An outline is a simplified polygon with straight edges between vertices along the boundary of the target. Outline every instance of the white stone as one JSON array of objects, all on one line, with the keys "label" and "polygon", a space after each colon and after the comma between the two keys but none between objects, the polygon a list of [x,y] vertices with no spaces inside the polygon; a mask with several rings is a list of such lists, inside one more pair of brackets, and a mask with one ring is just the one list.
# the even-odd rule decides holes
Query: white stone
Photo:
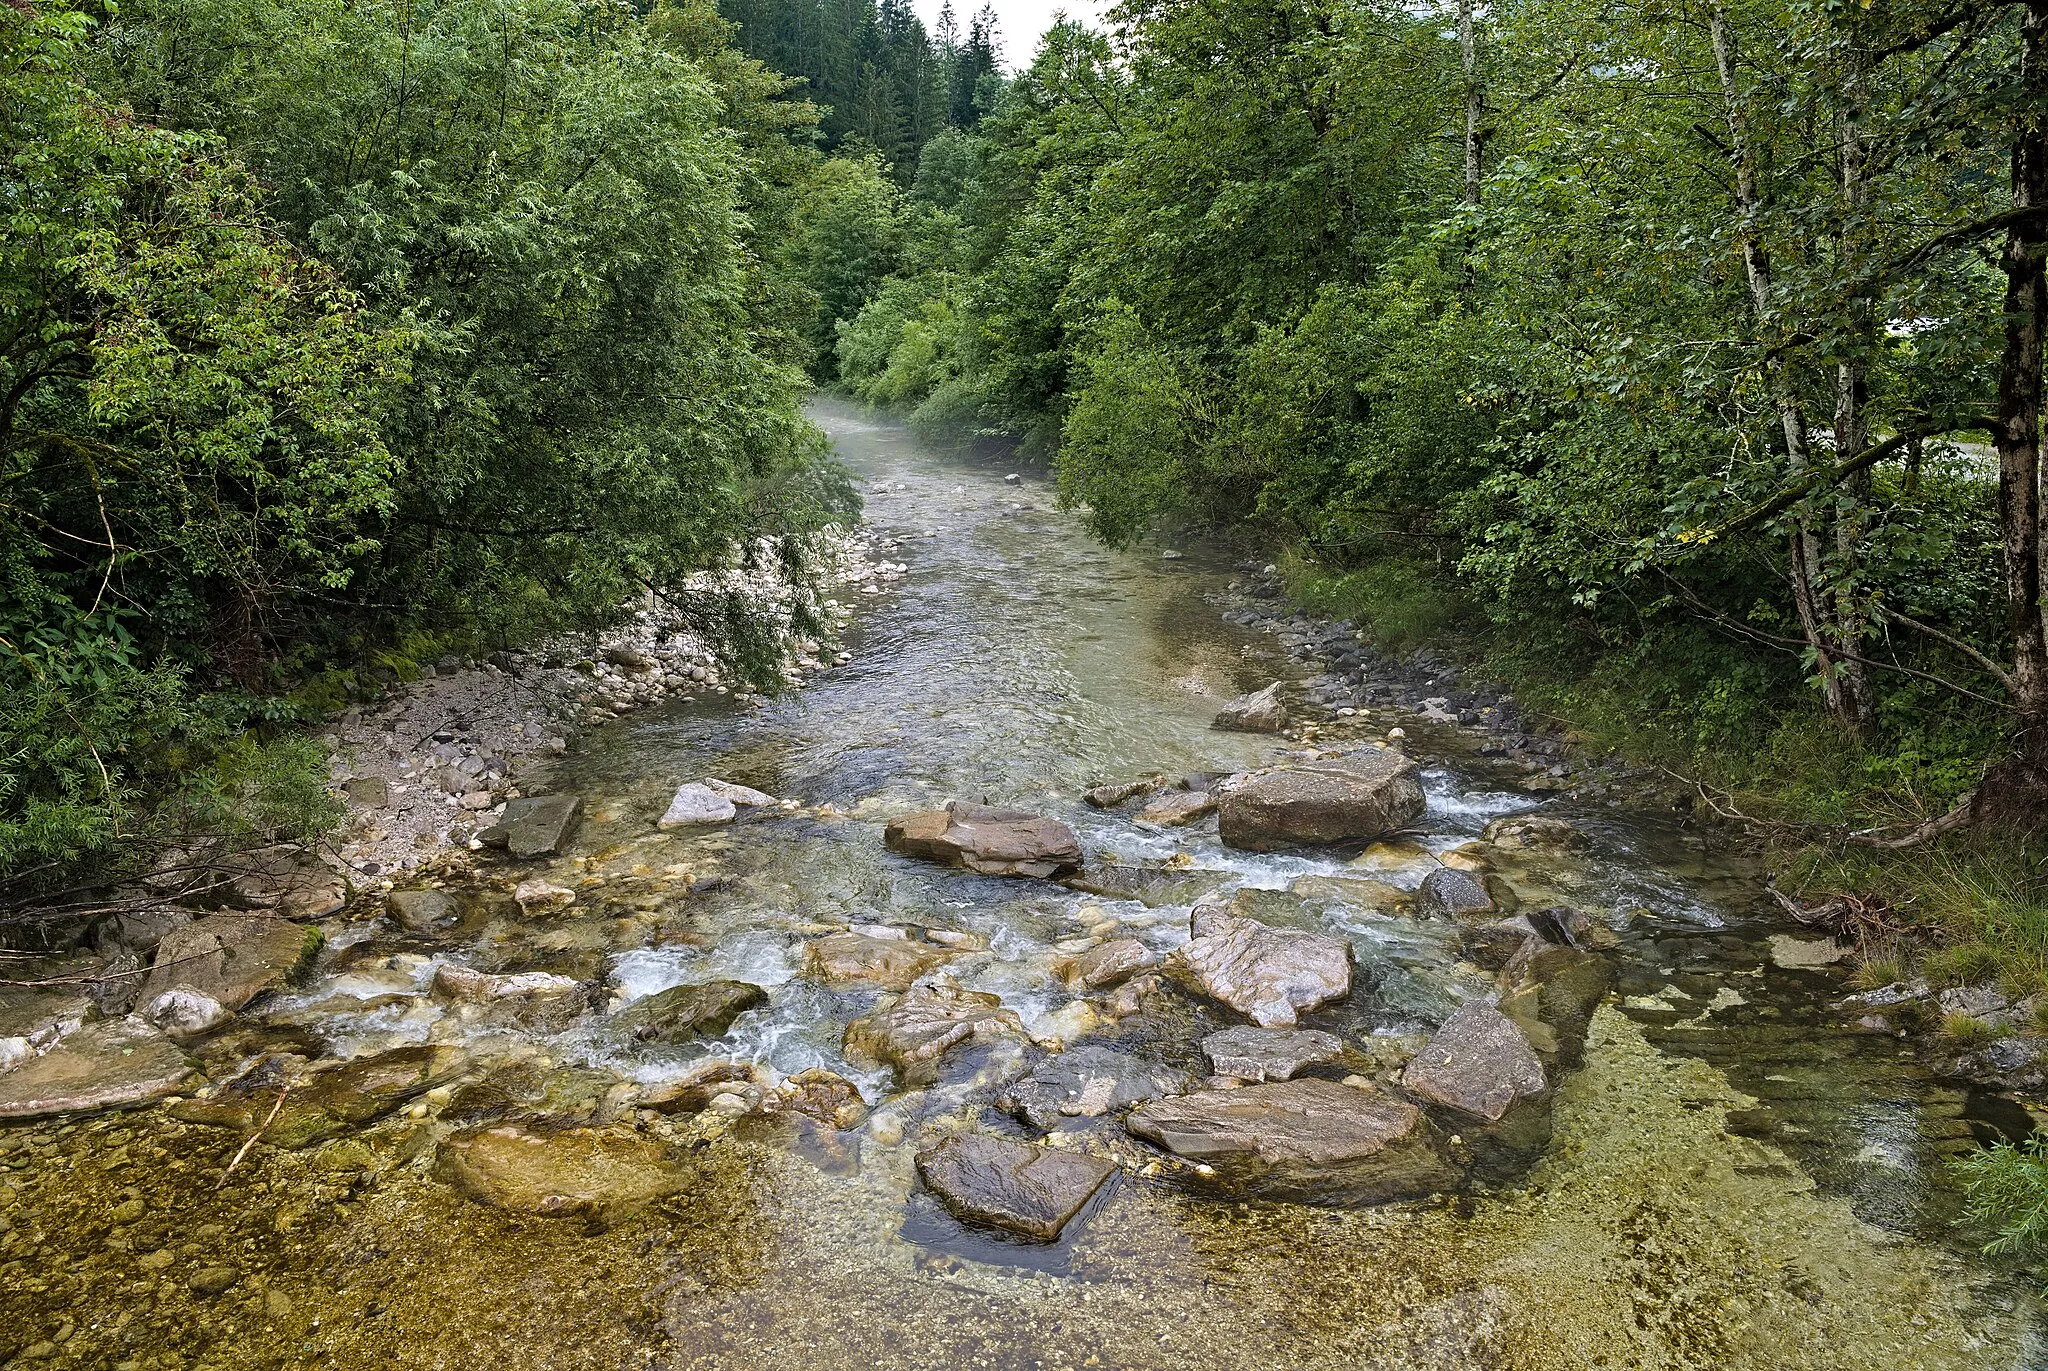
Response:
[{"label": "white stone", "polygon": [[702,784],[707,788],[736,806],[747,807],[757,807],[774,806],[780,803],[778,798],[756,789],[715,778],[706,778]]},{"label": "white stone", "polygon": [[679,787],[658,824],[663,831],[687,826],[728,823],[736,817],[737,810],[733,801],[702,782],[689,782]]}]

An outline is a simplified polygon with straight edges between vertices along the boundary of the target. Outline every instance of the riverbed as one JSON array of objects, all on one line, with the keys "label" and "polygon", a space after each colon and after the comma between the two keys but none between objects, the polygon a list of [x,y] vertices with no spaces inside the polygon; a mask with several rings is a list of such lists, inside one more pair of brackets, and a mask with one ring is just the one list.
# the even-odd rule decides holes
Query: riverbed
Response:
[{"label": "riverbed", "polygon": [[[1781,968],[1769,940],[1786,933],[1749,858],[1669,815],[1557,801],[1479,753],[1467,729],[1379,712],[1323,723],[1322,746],[1400,745],[1421,762],[1429,806],[1415,839],[1363,851],[1251,854],[1223,848],[1213,823],[1155,829],[1081,801],[1088,786],[1145,774],[1217,776],[1269,763],[1296,742],[1211,728],[1222,702],[1300,669],[1266,633],[1223,617],[1236,567],[1216,548],[1109,550],[1090,540],[1038,474],[928,446],[891,422],[826,402],[813,409],[861,480],[874,533],[910,573],[860,605],[847,664],[760,708],[713,700],[667,705],[594,732],[531,782],[583,798],[582,826],[559,858],[482,866],[448,930],[404,934],[370,908],[336,924],[312,978],[205,1050],[217,1075],[266,1052],[319,1059],[436,1046],[461,1059],[451,1085],[302,1147],[258,1145],[230,1171],[245,1134],[177,1105],[0,1133],[0,1348],[25,1365],[116,1367],[953,1368],[2014,1368],[2046,1365],[2028,1281],[1975,1255],[1943,1163],[2001,1125],[1998,1105],[1933,1082],[1897,1040],[1854,1030],[1840,970]],[[992,1105],[1009,1060],[908,1091],[841,1041],[883,992],[827,986],[806,973],[806,945],[848,927],[947,933],[954,982],[999,997],[1041,1046],[1122,1031],[1076,1008],[1054,965],[1114,935],[1166,954],[1188,938],[1187,908],[937,867],[886,850],[884,822],[955,799],[985,799],[1067,821],[1092,859],[1182,873],[1200,891],[1290,893],[1361,875],[1410,889],[1442,854],[1523,811],[1568,820],[1589,846],[1502,867],[1529,902],[1587,909],[1613,934],[1617,989],[1595,1018],[1583,1066],[1562,1078],[1546,1156],[1509,1185],[1376,1207],[1328,1209],[1224,1194],[1182,1169],[1156,1166],[1112,1125],[1077,1142],[1118,1160],[1118,1174],[1056,1244],[1025,1244],[958,1222],[924,1190],[914,1154],[947,1131],[1017,1128]],[[450,1178],[445,1141],[465,1127],[507,1117],[641,1131],[683,1181],[634,1212],[560,1219],[481,1204]],[[1306,1020],[1368,1047],[1414,1039],[1473,991],[1474,972],[1394,920],[1298,901],[1291,913],[1355,944],[1362,990]],[[741,1063],[770,1086],[814,1069],[852,1080],[868,1109],[855,1128],[817,1129],[768,1115],[691,1119],[637,1105],[714,1062]],[[596,1011],[551,1023],[463,1019],[426,991],[442,965],[555,975],[603,987]],[[664,988],[715,979],[761,986],[768,1000],[712,1039],[655,1047],[615,1031],[610,1014]],[[678,784],[709,775],[786,799],[717,829],[662,832],[654,824]],[[1199,1037],[1235,1020],[1193,1002],[1155,1021],[1142,1046],[1195,1072]],[[575,894],[568,908],[520,915],[492,893],[536,876]]]}]

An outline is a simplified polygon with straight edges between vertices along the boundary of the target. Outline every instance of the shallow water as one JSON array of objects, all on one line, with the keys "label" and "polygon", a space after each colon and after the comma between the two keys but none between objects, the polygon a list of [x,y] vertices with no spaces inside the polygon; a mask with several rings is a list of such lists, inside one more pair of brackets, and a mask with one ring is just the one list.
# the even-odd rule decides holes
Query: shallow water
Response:
[{"label": "shallow water", "polygon": [[[2015,1367],[2043,1365],[2026,1283],[1980,1261],[1956,1232],[1942,1160],[1996,1123],[1996,1112],[1928,1080],[1901,1047],[1842,1028],[1839,977],[1772,968],[1757,872],[1694,833],[1653,817],[1548,803],[1476,760],[1459,733],[1408,722],[1410,750],[1429,761],[1426,849],[1474,838],[1492,817],[1542,805],[1593,835],[1592,853],[1508,870],[1528,900],[1595,909],[1622,935],[1620,987],[1561,1097],[1551,1153],[1513,1190],[1348,1212],[1236,1200],[1127,1170],[1060,1245],[1023,1247],[962,1227],[922,1194],[910,1162],[918,1142],[951,1125],[1004,1126],[969,1073],[909,1096],[840,1055],[840,1035],[878,993],[826,990],[801,975],[804,940],[829,929],[874,923],[974,932],[989,948],[948,968],[961,985],[997,993],[1043,1038],[1074,1025],[1050,966],[1059,946],[1111,921],[1162,952],[1186,938],[1185,912],[938,869],[883,850],[883,820],[954,797],[984,797],[1065,818],[1092,854],[1184,863],[1210,886],[1282,891],[1302,875],[1365,874],[1412,886],[1428,865],[1402,853],[1257,856],[1224,851],[1209,826],[1156,833],[1079,803],[1086,785],[1145,772],[1229,772],[1274,756],[1276,740],[1210,730],[1219,702],[1289,669],[1268,635],[1224,623],[1214,602],[1230,571],[1215,554],[1112,553],[1089,541],[1035,476],[1009,485],[1003,465],[929,451],[899,428],[823,403],[815,411],[868,486],[869,517],[912,571],[899,590],[865,598],[848,665],[768,707],[682,705],[598,732],[549,779],[587,798],[575,852],[539,870],[579,894],[569,912],[528,920],[480,906],[455,938],[407,941],[369,924],[337,936],[319,977],[272,1014],[274,1033],[306,1025],[342,1054],[413,1042],[459,1042],[577,1117],[604,1117],[618,1078],[654,1084],[710,1059],[758,1062],[773,1077],[819,1065],[852,1077],[878,1109],[863,1129],[824,1140],[754,1118],[677,1143],[691,1179],[680,1196],[607,1226],[506,1214],[462,1199],[434,1166],[449,1121],[424,1108],[299,1152],[261,1147],[216,1191],[241,1135],[152,1112],[0,1133],[0,1352],[47,1343],[46,1365],[440,1367]],[[731,976],[770,991],[721,1041],[649,1049],[591,1017],[562,1029],[478,1032],[420,994],[440,961],[604,979],[615,1006],[671,985]],[[1415,925],[1311,904],[1287,914],[1351,936],[1372,987],[1310,1022],[1365,1040],[1423,1029],[1480,982]],[[705,835],[659,835],[652,824],[676,784],[708,774],[803,802]],[[239,1273],[226,1294],[196,1296],[186,1277],[209,1265]],[[1194,1040],[1224,1019],[1194,1007],[1179,1050],[1195,1066]]]}]

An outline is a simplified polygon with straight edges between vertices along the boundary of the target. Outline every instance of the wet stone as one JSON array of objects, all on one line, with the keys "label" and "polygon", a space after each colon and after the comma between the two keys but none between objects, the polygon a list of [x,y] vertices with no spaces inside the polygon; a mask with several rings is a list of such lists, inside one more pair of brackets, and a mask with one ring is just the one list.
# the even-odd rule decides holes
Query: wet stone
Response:
[{"label": "wet stone", "polygon": [[176,1092],[192,1078],[193,1066],[182,1050],[159,1030],[140,1019],[126,1018],[89,1024],[71,1033],[43,1054],[0,1073],[0,1118],[20,1118],[79,1111],[91,1111],[137,1104]]},{"label": "wet stone", "polygon": [[478,839],[486,846],[504,849],[514,858],[523,859],[558,855],[581,813],[580,798],[565,795],[523,797],[507,801],[503,814],[497,823],[478,834]]},{"label": "wet stone", "polygon": [[964,1221],[993,1226],[1041,1243],[1056,1241],[1115,1170],[1114,1164],[1100,1158],[983,1135],[960,1135],[918,1154],[916,1162],[921,1178],[948,1209]]},{"label": "wet stone", "polygon": [[1513,850],[1562,852],[1583,851],[1591,845],[1588,837],[1567,821],[1543,815],[1524,814],[1507,816],[1492,821],[1484,831],[1484,840],[1499,848]]},{"label": "wet stone", "polygon": [[1135,816],[1138,822],[1163,827],[1183,826],[1205,818],[1216,811],[1218,802],[1212,794],[1204,790],[1170,792],[1150,803]]},{"label": "wet stone", "polygon": [[686,1179],[661,1144],[621,1128],[575,1128],[552,1131],[503,1125],[457,1135],[443,1144],[439,1163],[444,1176],[462,1192],[480,1203],[541,1217],[617,1219],[681,1188]]},{"label": "wet stone", "polygon": [[809,943],[805,951],[805,974],[830,986],[871,985],[898,991],[906,990],[921,976],[961,954],[957,950],[915,942],[905,938],[887,938],[858,933],[833,934]]},{"label": "wet stone", "polygon": [[943,810],[915,813],[886,825],[885,840],[889,847],[904,854],[964,867],[982,874],[1047,878],[1064,875],[1081,868],[1083,856],[1074,832],[1061,822],[1027,812],[955,801]]},{"label": "wet stone", "polygon": [[1083,797],[1084,802],[1096,809],[1111,809],[1139,796],[1158,791],[1168,783],[1163,776],[1149,776],[1132,781],[1099,785],[1084,792]]},{"label": "wet stone", "polygon": [[1217,714],[1213,727],[1223,730],[1262,733],[1278,733],[1284,729],[1288,720],[1282,696],[1284,682],[1275,681],[1260,690],[1242,695],[1234,699]]},{"label": "wet stone", "polygon": [[848,1058],[893,1068],[906,1089],[934,1082],[942,1059],[972,1043],[989,1043],[1004,1039],[1023,1041],[1027,1036],[1015,1012],[1005,1009],[996,995],[964,990],[946,982],[914,988],[880,1005],[874,1013],[850,1024],[843,1039]]},{"label": "wet stone", "polygon": [[1492,915],[1502,912],[1483,877],[1467,871],[1446,867],[1438,867],[1427,875],[1416,892],[1415,909],[1418,916],[1427,918],[1460,919]]},{"label": "wet stone", "polygon": [[1255,851],[1369,840],[1404,827],[1422,815],[1427,807],[1416,765],[1396,751],[1371,749],[1364,752],[1248,775],[1223,788],[1219,808],[1221,838],[1227,847]]},{"label": "wet stone", "polygon": [[208,1266],[194,1272],[187,1280],[188,1287],[197,1295],[206,1297],[219,1296],[240,1282],[240,1274],[235,1268],[226,1266]]},{"label": "wet stone", "polygon": [[1094,862],[1078,873],[1067,878],[1063,883],[1074,889],[1112,899],[1131,899],[1151,907],[1189,903],[1229,879],[1228,872],[1157,868],[1109,862]]},{"label": "wet stone", "polygon": [[1215,1074],[1254,1083],[1289,1080],[1308,1068],[1336,1061],[1344,1052],[1344,1042],[1333,1034],[1315,1030],[1274,1030],[1240,1027],[1212,1033],[1201,1044]]},{"label": "wet stone", "polygon": [[1370,1204],[1448,1189],[1460,1179],[1442,1150],[1436,1133],[1419,1108],[1372,1090],[1308,1077],[1288,1082],[1200,1092],[1149,1103],[1133,1111],[1126,1120],[1129,1131],[1187,1160],[1211,1166],[1224,1187],[1271,1198],[1321,1205]]},{"label": "wet stone", "polygon": [[1193,1083],[1185,1072],[1151,1063],[1111,1047],[1089,1043],[1045,1058],[1021,1079],[1010,1085],[996,1101],[999,1107],[1042,1133],[1076,1122],[1118,1114],[1139,1103],[1185,1090]]},{"label": "wet stone", "polygon": [[690,782],[679,787],[656,826],[664,831],[693,826],[730,823],[738,813],[733,800],[700,782]]},{"label": "wet stone", "polygon": [[1166,965],[1194,982],[1203,992],[1265,1028],[1293,1028],[1300,1013],[1348,995],[1351,984],[1354,950],[1346,939],[1297,930],[1272,928],[1260,922],[1198,907],[1193,916],[1193,937],[1170,957]]},{"label": "wet stone", "polygon": [[1420,1101],[1446,1110],[1451,1124],[1479,1151],[1505,1153],[1508,1161],[1532,1158],[1548,1143],[1551,1130],[1550,1090],[1544,1066],[1521,1028],[1485,1000],[1473,1000],[1458,1008],[1408,1064],[1402,1075],[1402,1086]]},{"label": "wet stone", "polygon": [[385,912],[397,923],[409,932],[420,933],[430,932],[454,920],[458,913],[457,903],[451,895],[442,890],[406,890],[389,892],[385,900]]},{"label": "wet stone", "polygon": [[1064,980],[1070,987],[1080,990],[1097,990],[1116,986],[1135,974],[1156,965],[1158,960],[1150,949],[1136,939],[1124,938],[1103,943],[1063,964],[1061,969]]},{"label": "wet stone", "polygon": [[224,912],[208,916],[169,933],[159,945],[154,965],[139,991],[138,1002],[146,1004],[173,987],[187,987],[215,1001],[228,1011],[240,1010],[259,994],[280,986],[306,966],[322,945],[319,930],[269,914]]},{"label": "wet stone", "polygon": [[760,986],[724,979],[697,984],[677,986],[649,995],[624,1007],[614,1014],[613,1023],[639,1040],[670,1043],[723,1035],[741,1014],[766,1004],[769,997]]}]

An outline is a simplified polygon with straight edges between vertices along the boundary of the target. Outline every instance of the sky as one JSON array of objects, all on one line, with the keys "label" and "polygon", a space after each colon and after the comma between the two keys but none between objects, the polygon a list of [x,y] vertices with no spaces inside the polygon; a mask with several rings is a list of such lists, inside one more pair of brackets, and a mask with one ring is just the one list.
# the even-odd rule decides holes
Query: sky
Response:
[{"label": "sky", "polygon": [[[1115,0],[993,0],[1003,35],[1003,61],[1006,68],[1016,70],[1028,64],[1037,46],[1038,39],[1053,22],[1057,13],[1099,28],[1101,15],[1114,5]],[[942,0],[915,0],[915,9],[929,32],[935,29]],[[963,35],[973,13],[980,8],[981,0],[953,0],[953,7]]]}]

